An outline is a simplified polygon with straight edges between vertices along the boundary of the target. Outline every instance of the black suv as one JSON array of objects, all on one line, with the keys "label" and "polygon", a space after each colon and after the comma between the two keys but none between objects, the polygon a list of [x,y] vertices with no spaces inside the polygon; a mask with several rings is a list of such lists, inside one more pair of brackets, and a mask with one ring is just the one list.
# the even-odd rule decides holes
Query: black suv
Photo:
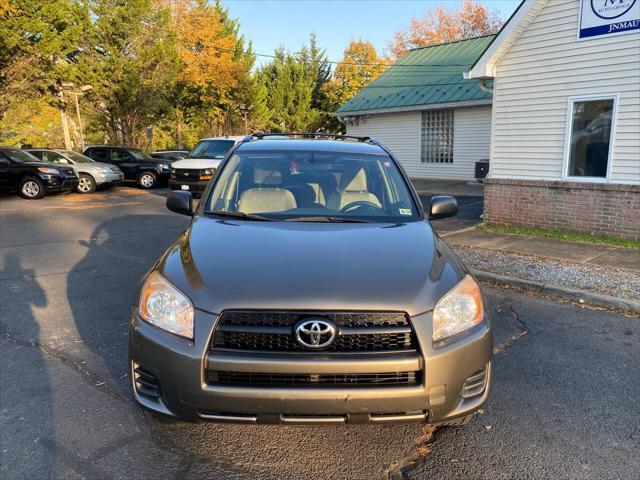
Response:
[{"label": "black suv", "polygon": [[171,171],[170,161],[165,159],[160,159],[154,158],[136,148],[117,146],[91,146],[86,149],[83,154],[96,161],[117,165],[124,174],[125,180],[135,180],[139,187],[146,189],[153,189],[161,183],[166,183],[170,175]]},{"label": "black suv", "polygon": [[49,163],[42,162],[29,153],[20,149],[11,147],[0,147],[0,190],[7,191],[18,191],[22,197],[29,199],[40,199],[48,193],[73,191],[78,186],[78,177],[73,168],[62,166],[53,166]]}]

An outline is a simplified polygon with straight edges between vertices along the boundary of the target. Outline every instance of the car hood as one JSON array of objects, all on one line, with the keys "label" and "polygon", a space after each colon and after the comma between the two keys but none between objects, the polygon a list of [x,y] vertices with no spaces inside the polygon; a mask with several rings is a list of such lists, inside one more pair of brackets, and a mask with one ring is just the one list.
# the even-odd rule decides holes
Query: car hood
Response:
[{"label": "car hood", "polygon": [[101,171],[105,169],[116,172],[120,170],[118,166],[101,162],[92,162],[90,163],[79,163],[74,165],[74,168],[79,171]]},{"label": "car hood", "polygon": [[402,224],[357,224],[290,222],[267,222],[220,220],[210,217],[196,217],[190,226],[159,262],[158,270],[172,283],[187,295],[197,308],[215,313],[228,309],[366,310],[403,311],[415,315],[432,309],[435,302],[463,277],[464,269],[453,253],[433,232],[429,223],[425,221]]},{"label": "car hood", "polygon": [[196,169],[217,168],[222,160],[220,159],[191,158],[180,160],[172,163],[172,168],[177,169]]}]

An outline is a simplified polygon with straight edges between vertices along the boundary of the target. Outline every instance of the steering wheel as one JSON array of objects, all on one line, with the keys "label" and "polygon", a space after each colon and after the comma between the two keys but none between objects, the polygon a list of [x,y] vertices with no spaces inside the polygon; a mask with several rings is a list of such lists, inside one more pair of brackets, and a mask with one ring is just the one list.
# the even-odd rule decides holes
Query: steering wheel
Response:
[{"label": "steering wheel", "polygon": [[356,208],[363,206],[368,206],[373,208],[377,210],[381,210],[381,208],[376,204],[370,201],[364,200],[361,200],[357,201],[351,202],[346,205],[339,210],[344,213],[345,213]]}]

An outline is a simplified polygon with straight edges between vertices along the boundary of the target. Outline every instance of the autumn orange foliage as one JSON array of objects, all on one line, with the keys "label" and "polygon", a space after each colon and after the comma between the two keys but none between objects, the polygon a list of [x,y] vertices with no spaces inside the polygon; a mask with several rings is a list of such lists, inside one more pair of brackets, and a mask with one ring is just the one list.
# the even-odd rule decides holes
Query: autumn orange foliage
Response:
[{"label": "autumn orange foliage", "polygon": [[14,11],[14,8],[10,5],[9,0],[0,0],[0,16],[10,13]]},{"label": "autumn orange foliage", "polygon": [[502,23],[497,13],[489,11],[483,4],[470,0],[463,0],[459,10],[451,11],[440,5],[436,6],[428,11],[420,18],[412,17],[410,25],[407,29],[397,31],[388,47],[390,53],[395,59],[403,56],[409,49],[458,40],[496,32],[500,27]]},{"label": "autumn orange foliage", "polygon": [[180,76],[184,82],[201,88],[210,90],[210,94],[215,95],[219,98],[224,98],[229,91],[238,85],[239,72],[242,67],[235,57],[236,38],[232,32],[226,31],[215,8],[205,0],[164,0],[164,4],[170,8],[172,29],[176,33],[179,58],[182,65]]}]

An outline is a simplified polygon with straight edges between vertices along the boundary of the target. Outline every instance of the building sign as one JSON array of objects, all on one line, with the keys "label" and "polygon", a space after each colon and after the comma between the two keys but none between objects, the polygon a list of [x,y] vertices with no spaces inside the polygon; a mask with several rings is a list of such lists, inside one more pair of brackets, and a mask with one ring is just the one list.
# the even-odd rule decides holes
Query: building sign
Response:
[{"label": "building sign", "polygon": [[594,37],[626,33],[640,30],[640,0],[581,0],[581,7],[578,37],[582,39]]}]

